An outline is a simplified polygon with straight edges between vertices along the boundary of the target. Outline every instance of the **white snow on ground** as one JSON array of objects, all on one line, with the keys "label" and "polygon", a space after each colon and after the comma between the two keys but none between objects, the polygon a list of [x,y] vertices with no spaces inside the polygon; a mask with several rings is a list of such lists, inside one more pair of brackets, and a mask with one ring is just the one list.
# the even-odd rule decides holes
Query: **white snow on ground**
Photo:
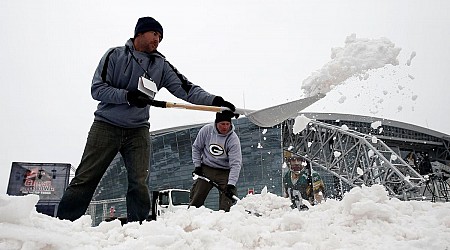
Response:
[{"label": "white snow on ground", "polygon": [[[97,227],[91,227],[90,217],[86,215],[74,222],[64,221],[37,213],[34,208],[38,198],[34,195],[19,197],[0,196],[0,249],[43,249],[47,250],[60,249],[217,249],[403,249],[445,249],[450,247],[450,203],[433,203],[425,201],[400,201],[396,199],[390,199],[382,186],[377,185],[370,187],[354,188],[339,201],[329,199],[324,203],[311,207],[309,211],[291,210],[289,200],[264,191],[260,194],[250,195],[238,202],[229,213],[213,211],[203,207],[177,211],[156,221],[145,222],[141,225],[137,223],[131,223],[121,226],[119,221],[103,222]],[[258,217],[245,211],[262,214]]]}]

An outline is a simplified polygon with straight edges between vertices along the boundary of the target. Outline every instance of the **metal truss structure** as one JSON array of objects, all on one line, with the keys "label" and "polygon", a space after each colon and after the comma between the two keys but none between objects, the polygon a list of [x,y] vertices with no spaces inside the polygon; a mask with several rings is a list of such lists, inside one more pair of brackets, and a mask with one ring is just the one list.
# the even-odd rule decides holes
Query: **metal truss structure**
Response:
[{"label": "metal truss structure", "polygon": [[[426,179],[401,158],[400,152],[396,152],[375,136],[362,133],[322,122],[311,120],[305,129],[295,135],[293,132],[293,121],[286,121],[283,125],[283,144],[285,149],[306,156],[311,162],[313,167],[317,169],[321,169],[336,177],[340,181],[350,187],[360,186],[364,185],[369,186],[376,184],[381,184],[386,188],[390,195],[398,198],[402,200],[422,200],[427,198],[426,196],[439,197],[439,194],[448,201],[448,188],[444,191],[429,178]],[[343,193],[347,190],[340,190]],[[334,185],[338,187],[343,185]]]},{"label": "metal truss structure", "polygon": [[443,138],[442,142],[444,147],[443,148],[443,149],[438,151],[437,153],[439,158],[445,159],[449,159],[450,157],[450,137],[445,137],[447,138]]}]

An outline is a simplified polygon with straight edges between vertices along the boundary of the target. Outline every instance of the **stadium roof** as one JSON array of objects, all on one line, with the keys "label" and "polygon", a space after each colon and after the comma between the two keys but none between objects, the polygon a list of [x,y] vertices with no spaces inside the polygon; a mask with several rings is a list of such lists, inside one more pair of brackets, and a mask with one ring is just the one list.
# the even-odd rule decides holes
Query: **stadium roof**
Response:
[{"label": "stadium roof", "polygon": [[[381,124],[410,130],[430,135],[439,138],[443,138],[450,139],[450,135],[426,128],[419,126],[402,122],[376,117],[351,114],[333,113],[326,113],[304,112],[298,113],[310,119],[323,120],[337,120],[344,121],[363,122],[372,123],[377,121],[381,121]],[[207,123],[198,123],[196,124],[187,125],[172,127],[154,131],[150,131],[151,135],[159,135],[163,134],[198,127]]]},{"label": "stadium roof", "polygon": [[321,113],[305,112],[301,112],[304,116],[310,119],[323,120],[335,120],[346,121],[363,122],[372,123],[377,121],[381,121],[382,125],[386,125],[415,131],[433,136],[439,138],[450,138],[450,136],[446,134],[433,130],[419,126],[402,122],[376,117],[357,115],[352,114],[330,113]]}]

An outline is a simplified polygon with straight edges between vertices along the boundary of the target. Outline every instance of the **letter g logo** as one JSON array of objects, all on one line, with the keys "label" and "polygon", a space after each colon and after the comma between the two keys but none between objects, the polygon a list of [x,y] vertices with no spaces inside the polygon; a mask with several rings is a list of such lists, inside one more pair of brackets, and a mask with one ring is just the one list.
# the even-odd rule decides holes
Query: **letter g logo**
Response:
[{"label": "letter g logo", "polygon": [[215,144],[211,144],[209,147],[209,151],[212,155],[216,156],[220,156],[220,155],[224,154],[224,149],[219,145]]}]

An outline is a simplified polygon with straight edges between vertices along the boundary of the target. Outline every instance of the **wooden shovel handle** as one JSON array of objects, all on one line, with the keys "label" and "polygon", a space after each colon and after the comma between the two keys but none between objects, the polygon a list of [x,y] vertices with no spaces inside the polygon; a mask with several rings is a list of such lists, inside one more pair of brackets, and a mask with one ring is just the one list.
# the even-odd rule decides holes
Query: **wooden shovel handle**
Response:
[{"label": "wooden shovel handle", "polygon": [[[151,106],[163,108],[176,108],[192,110],[206,111],[217,112],[221,112],[226,110],[230,110],[229,108],[225,107],[210,106],[204,105],[187,104],[168,102],[163,101],[151,100],[149,103]],[[255,111],[251,110],[243,109],[237,107],[234,113],[242,115],[246,115],[246,116]]]},{"label": "wooden shovel handle", "polygon": [[176,103],[166,102],[166,108],[177,108],[193,110],[207,111],[216,112],[220,112],[224,110],[228,110],[227,108],[214,106],[198,105],[193,105]]}]

